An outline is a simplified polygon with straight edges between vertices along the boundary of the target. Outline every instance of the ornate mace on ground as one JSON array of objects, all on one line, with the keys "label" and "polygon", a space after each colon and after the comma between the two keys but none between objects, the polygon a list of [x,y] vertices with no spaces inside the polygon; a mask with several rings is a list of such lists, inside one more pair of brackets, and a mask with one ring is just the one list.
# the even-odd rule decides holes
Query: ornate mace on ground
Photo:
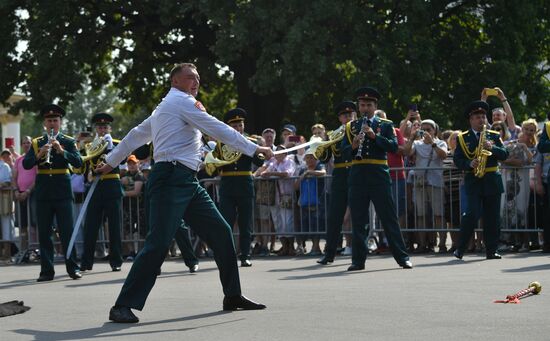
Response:
[{"label": "ornate mace on ground", "polygon": [[510,303],[519,304],[521,299],[532,295],[536,295],[540,293],[542,289],[541,283],[537,282],[533,282],[529,284],[529,287],[520,291],[515,294],[506,296],[506,300],[497,300],[493,302],[495,303]]}]

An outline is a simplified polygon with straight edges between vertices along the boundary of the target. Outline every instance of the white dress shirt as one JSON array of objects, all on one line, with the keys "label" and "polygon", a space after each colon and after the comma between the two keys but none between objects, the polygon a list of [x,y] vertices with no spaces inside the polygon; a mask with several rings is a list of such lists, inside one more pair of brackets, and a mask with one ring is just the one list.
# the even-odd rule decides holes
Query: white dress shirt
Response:
[{"label": "white dress shirt", "polygon": [[194,170],[198,170],[201,163],[201,131],[208,135],[220,140],[237,150],[249,156],[253,156],[258,146],[248,140],[235,130],[207,113],[202,105],[191,95],[172,87],[168,93],[150,116],[139,125],[130,131],[105,159],[111,167],[115,167],[137,148],[151,141],[153,142],[154,150],[153,159],[157,162],[178,162]]},{"label": "white dress shirt", "polygon": [[6,183],[11,182],[11,178],[12,172],[10,166],[2,160],[0,160],[0,183]]}]

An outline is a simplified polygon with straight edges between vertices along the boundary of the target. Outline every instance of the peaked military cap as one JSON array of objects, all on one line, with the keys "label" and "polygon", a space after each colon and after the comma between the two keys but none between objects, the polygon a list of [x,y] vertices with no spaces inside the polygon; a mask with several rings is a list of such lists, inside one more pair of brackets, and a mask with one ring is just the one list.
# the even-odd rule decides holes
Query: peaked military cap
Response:
[{"label": "peaked military cap", "polygon": [[245,121],[247,114],[247,113],[244,109],[240,108],[236,108],[227,112],[224,117],[224,122],[229,124],[229,123],[241,121]]},{"label": "peaked military cap", "polygon": [[59,106],[55,104],[50,104],[45,106],[41,108],[40,114],[43,118],[56,117],[61,117],[65,116],[65,110]]},{"label": "peaked military cap", "polygon": [[374,88],[370,87],[364,87],[357,89],[355,92],[355,97],[359,100],[369,100],[377,102],[380,98],[381,96],[379,92]]},{"label": "peaked military cap", "polygon": [[110,115],[106,113],[98,113],[94,115],[93,116],[91,120],[92,124],[101,125],[107,125],[111,124],[114,120],[114,118]]},{"label": "peaked military cap", "polygon": [[489,110],[489,106],[487,102],[479,100],[478,100],[469,104],[465,110],[464,114],[467,120],[471,115],[481,113],[486,114]]},{"label": "peaked military cap", "polygon": [[335,113],[338,115],[345,113],[356,112],[357,109],[355,103],[351,101],[344,101],[340,103],[335,107]]}]

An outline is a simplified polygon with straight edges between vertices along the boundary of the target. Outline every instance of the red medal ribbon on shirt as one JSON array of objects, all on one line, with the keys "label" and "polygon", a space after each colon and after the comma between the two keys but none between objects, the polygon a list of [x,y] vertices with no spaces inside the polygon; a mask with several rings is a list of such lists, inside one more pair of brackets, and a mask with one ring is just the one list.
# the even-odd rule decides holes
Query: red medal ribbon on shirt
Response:
[{"label": "red medal ribbon on shirt", "polygon": [[206,110],[202,103],[200,101],[196,101],[195,103],[195,107],[200,110],[206,112]]}]

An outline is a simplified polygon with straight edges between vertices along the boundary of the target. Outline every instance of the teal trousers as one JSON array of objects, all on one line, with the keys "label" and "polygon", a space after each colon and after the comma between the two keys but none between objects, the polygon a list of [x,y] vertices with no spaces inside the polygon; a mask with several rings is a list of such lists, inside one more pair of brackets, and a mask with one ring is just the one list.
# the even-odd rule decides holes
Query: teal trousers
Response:
[{"label": "teal trousers", "polygon": [[[109,241],[109,262],[111,267],[119,267],[122,265],[121,236],[121,210],[122,198],[104,197],[101,186],[109,185],[100,182],[94,192],[87,208],[84,230],[84,243],[82,259],[82,268],[92,269],[94,262],[94,253],[99,229],[103,226],[104,217],[108,219]],[[113,181],[114,184],[120,186],[119,181]]]},{"label": "teal trousers", "polygon": [[[54,217],[56,218],[57,225],[56,227],[60,237],[63,252],[66,256],[73,229],[73,203],[72,199],[61,200],[37,201],[37,224],[39,236],[40,252],[41,270],[40,274],[48,276],[54,275],[54,246],[52,237]],[[67,273],[71,274],[80,269],[76,261],[76,250],[73,248],[70,259],[65,259],[66,269]]]},{"label": "teal trousers", "polygon": [[351,186],[349,190],[349,202],[351,211],[352,225],[352,264],[361,265],[365,263],[368,251],[366,246],[366,242],[369,232],[369,207],[371,200],[385,232],[391,252],[394,258],[398,264],[402,265],[409,259],[401,232],[393,199],[391,195],[391,187],[387,185],[367,188],[360,188],[356,186]]},{"label": "teal trousers", "polygon": [[237,220],[239,228],[239,237],[240,259],[243,260],[250,259],[250,247],[252,240],[252,218],[254,203],[254,197],[234,195],[236,196],[223,195],[220,199],[220,210],[223,216],[230,226],[233,226],[236,220]]},{"label": "teal trousers", "polygon": [[500,218],[501,194],[483,196],[474,194],[467,195],[468,204],[466,210],[461,219],[460,234],[458,249],[459,253],[464,253],[473,234],[474,230],[478,225],[479,216],[483,217],[483,239],[486,249],[487,256],[497,251],[500,233]]},{"label": "teal trousers", "polygon": [[218,210],[205,189],[200,186],[196,176],[196,172],[178,162],[156,162],[149,178],[146,190],[149,197],[149,221],[150,230],[145,240],[145,245],[136,257],[115,304],[135,309],[142,310],[146,300],[156,280],[158,270],[162,264],[177,230],[181,227],[182,217],[199,237],[208,244],[214,253],[214,258],[219,269],[221,283],[225,296],[239,296],[241,291],[237,260],[231,229]]}]

